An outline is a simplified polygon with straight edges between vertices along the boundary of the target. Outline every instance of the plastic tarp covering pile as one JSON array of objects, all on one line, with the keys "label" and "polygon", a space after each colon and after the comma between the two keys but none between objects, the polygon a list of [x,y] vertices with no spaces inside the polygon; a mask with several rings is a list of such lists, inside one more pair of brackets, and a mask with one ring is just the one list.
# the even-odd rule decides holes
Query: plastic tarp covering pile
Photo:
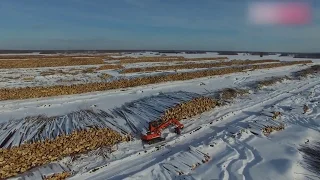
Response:
[{"label": "plastic tarp covering pile", "polygon": [[92,109],[75,111],[65,115],[51,117],[47,117],[43,115],[28,117],[23,119],[10,121],[0,124],[0,148],[6,148],[14,146],[18,146],[26,142],[42,141],[48,139],[53,139],[60,135],[70,134],[73,131],[91,128],[105,128],[107,127],[117,131],[123,134],[129,134],[138,135],[146,130],[148,126],[148,122],[156,120],[160,118],[160,116],[164,114],[165,110],[174,106],[179,103],[187,101],[199,96],[199,94],[179,91],[179,92],[160,93],[159,95],[144,98],[125,104],[120,107],[110,110],[106,110]]}]

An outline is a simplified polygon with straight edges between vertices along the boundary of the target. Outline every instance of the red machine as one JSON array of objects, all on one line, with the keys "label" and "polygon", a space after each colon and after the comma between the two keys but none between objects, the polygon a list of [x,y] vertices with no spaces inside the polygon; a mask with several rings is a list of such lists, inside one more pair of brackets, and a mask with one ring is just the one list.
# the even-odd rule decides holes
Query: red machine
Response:
[{"label": "red machine", "polygon": [[178,120],[174,119],[171,119],[171,120],[164,122],[152,121],[154,122],[149,122],[149,130],[146,135],[142,135],[141,138],[144,141],[150,144],[151,144],[165,140],[161,136],[161,131],[171,125],[175,125],[175,132],[178,134],[180,134],[182,129],[184,128],[183,124],[181,124]]}]

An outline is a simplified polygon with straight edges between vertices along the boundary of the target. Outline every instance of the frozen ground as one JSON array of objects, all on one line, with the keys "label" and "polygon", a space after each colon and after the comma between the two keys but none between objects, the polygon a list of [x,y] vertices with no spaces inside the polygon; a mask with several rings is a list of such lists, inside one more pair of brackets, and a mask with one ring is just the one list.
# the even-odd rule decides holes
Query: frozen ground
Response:
[{"label": "frozen ground", "polygon": [[[297,149],[302,144],[307,142],[312,143],[320,130],[320,109],[318,104],[320,99],[320,77],[311,77],[301,81],[297,80],[290,80],[263,89],[259,91],[253,91],[250,95],[237,99],[229,105],[217,108],[191,119],[182,121],[185,127],[180,136],[176,135],[171,128],[164,130],[166,141],[152,145],[146,145],[136,138],[133,142],[119,144],[116,151],[110,154],[100,149],[76,158],[67,158],[30,171],[19,177],[23,179],[41,179],[41,175],[64,171],[72,171],[76,174],[70,179],[233,179],[277,179],[281,180],[314,178],[308,170],[301,167],[302,158]],[[31,132],[36,131],[37,125],[27,125],[19,123],[24,117],[42,114],[64,117],[47,125],[46,129],[51,130],[58,126],[66,131],[97,122],[86,119],[76,122],[70,121],[72,113],[80,109],[98,109],[106,112],[130,110],[132,112],[122,116],[113,114],[103,126],[110,126],[111,122],[116,124],[116,128],[136,133],[125,124],[129,121],[135,125],[139,131],[144,131],[147,122],[159,115],[154,110],[164,108],[187,99],[194,95],[208,95],[220,89],[228,87],[247,87],[252,82],[274,76],[283,76],[308,67],[299,65],[294,66],[244,72],[209,78],[204,78],[186,81],[172,82],[111,91],[87,93],[88,94],[13,101],[0,101],[0,140],[11,130],[16,133],[10,142],[16,143],[23,139],[33,139],[32,135],[27,135],[25,127]],[[263,124],[272,124],[281,122],[285,123],[285,130],[273,133],[269,136],[264,136],[258,128]],[[278,119],[273,121],[269,114],[273,111],[282,111],[282,116]],[[259,56],[230,56],[236,59],[259,59]],[[185,55],[190,58],[195,57],[212,57],[212,55]],[[303,107],[305,103],[310,109],[308,113],[303,114]],[[293,60],[288,57],[279,57],[283,60]],[[262,59],[280,59],[266,56]],[[146,106],[153,107],[142,111]],[[69,123],[74,123],[72,127],[67,125]],[[314,59],[315,64],[320,62]],[[45,133],[41,135],[48,137]]]}]

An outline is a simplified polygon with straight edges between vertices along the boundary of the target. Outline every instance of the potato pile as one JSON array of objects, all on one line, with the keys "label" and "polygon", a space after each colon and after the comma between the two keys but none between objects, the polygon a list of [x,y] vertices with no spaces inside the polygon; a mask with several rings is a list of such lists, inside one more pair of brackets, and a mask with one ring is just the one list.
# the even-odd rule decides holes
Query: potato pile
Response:
[{"label": "potato pile", "polygon": [[44,180],[63,180],[67,178],[71,175],[69,172],[65,172],[61,173],[58,173],[45,177]]},{"label": "potato pile", "polygon": [[[97,91],[101,91],[115,89],[133,87],[151,84],[153,84],[171,81],[176,81],[187,80],[205,77],[209,76],[222,75],[239,72],[242,72],[249,68],[248,67],[232,67],[217,69],[201,71],[180,73],[165,75],[143,77],[139,77],[130,79],[123,79],[117,80],[110,82],[101,82],[82,84],[76,84],[65,86],[61,85],[44,87],[24,87],[18,88],[0,89],[0,100],[26,99],[31,98],[49,97],[52,96],[67,95],[78,94]],[[272,68],[297,64],[313,62],[311,61],[295,61],[291,62],[285,62],[268,64],[250,65],[249,67],[252,69],[257,69]]]},{"label": "potato pile", "polygon": [[120,59],[120,63],[126,64],[129,63],[149,62],[164,62],[181,61],[188,61],[211,60],[223,60],[228,59],[227,57],[223,57],[207,58],[195,58],[187,59],[183,57],[142,57],[144,58],[138,57],[140,58],[123,58],[125,59],[117,58]]},{"label": "potato pile", "polygon": [[229,58],[227,57],[205,57],[201,58],[202,57],[198,58],[189,58],[185,60],[192,60],[190,61],[195,60],[193,61],[200,60],[225,60]]},{"label": "potato pile", "polygon": [[234,61],[215,63],[205,63],[185,64],[181,65],[163,66],[156,66],[141,68],[133,68],[125,69],[120,73],[125,73],[144,72],[149,72],[161,70],[168,70],[185,69],[204,68],[220,67],[224,66],[241,65],[247,65],[260,63],[273,62],[279,62],[279,60],[248,60],[244,61],[240,60],[232,60]]},{"label": "potato pile", "polygon": [[280,131],[285,129],[283,128],[285,128],[283,123],[279,123],[281,124],[277,126],[273,125],[266,126],[262,129],[262,133],[266,136],[267,136],[273,132],[274,131]]},{"label": "potato pile", "polygon": [[167,121],[171,119],[175,119],[180,120],[190,118],[196,115],[198,115],[213,108],[217,105],[217,101],[213,99],[206,97],[198,97],[186,102],[181,103],[172,108],[169,109],[165,111],[164,115],[159,119],[162,121]]},{"label": "potato pile", "polygon": [[26,68],[47,67],[68,66],[84,65],[103,64],[104,64],[104,62],[102,58],[93,57],[91,58],[80,58],[66,57],[62,57],[60,58],[42,58],[26,60],[0,60],[0,69],[21,68]]},{"label": "potato pile", "polygon": [[9,149],[0,149],[0,179],[6,178],[17,175],[18,173],[22,173],[34,167],[40,166],[59,159],[66,156],[73,155],[80,153],[84,153],[99,148],[97,147],[111,146],[115,144],[126,140],[126,137],[122,137],[119,133],[107,128],[101,129],[91,129],[79,131],[76,131],[69,135],[60,136],[53,140],[48,140],[41,142],[37,142],[29,144],[24,144],[18,147],[14,147]]},{"label": "potato pile", "polygon": [[148,59],[184,59],[184,57],[182,56],[164,56],[150,57],[146,56],[138,57],[134,57],[127,56],[123,57],[111,57],[108,59],[115,60],[134,60],[141,59],[139,60]]}]

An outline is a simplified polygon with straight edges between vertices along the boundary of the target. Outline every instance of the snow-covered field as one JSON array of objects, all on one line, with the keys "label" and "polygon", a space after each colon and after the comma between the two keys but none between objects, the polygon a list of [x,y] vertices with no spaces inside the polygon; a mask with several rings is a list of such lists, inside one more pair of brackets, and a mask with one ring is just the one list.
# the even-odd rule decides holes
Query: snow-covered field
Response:
[{"label": "snow-covered field", "polygon": [[[306,68],[312,65],[296,65],[291,66],[269,69],[264,69],[184,81],[169,82],[123,89],[74,95],[23,100],[0,101],[0,146],[5,147],[12,145],[18,145],[22,142],[29,140],[38,140],[34,133],[40,128],[46,129],[41,136],[51,138],[64,132],[69,132],[75,129],[96,124],[100,127],[108,127],[118,130],[124,130],[134,135],[134,141],[119,144],[113,153],[104,152],[103,148],[76,157],[68,157],[41,167],[35,168],[13,179],[41,179],[41,176],[64,171],[74,172],[70,179],[198,179],[277,179],[281,180],[296,179],[317,179],[316,175],[301,166],[303,159],[298,149],[302,144],[315,142],[320,131],[320,80],[319,76],[312,76],[301,80],[297,79],[288,80],[259,90],[252,88],[251,83],[275,76],[284,76]],[[150,146],[139,141],[139,132],[146,132],[147,123],[159,117],[164,110],[177,104],[197,96],[213,96],[219,90],[224,88],[243,88],[250,89],[250,94],[240,97],[225,105],[213,109],[193,118],[181,121],[185,127],[179,136],[174,133],[172,127],[164,130],[163,135],[167,140]],[[58,79],[86,79],[82,82],[95,82],[98,75],[80,73],[73,76],[59,75],[46,77],[40,76],[40,72],[44,71],[50,68],[38,68],[34,69],[5,70],[0,73],[0,81],[11,76],[30,76],[39,81],[25,82],[20,78],[0,83],[1,88],[48,85],[56,85]],[[108,116],[104,122],[86,118],[78,119],[79,111],[89,109],[106,112]],[[262,57],[245,55],[241,54],[237,56],[227,56],[229,60],[236,59],[247,60],[272,59],[284,61],[301,60],[276,55]],[[46,124],[25,124],[24,117],[41,115],[56,116],[56,120]],[[262,134],[260,128],[264,125],[278,124],[281,122],[285,124],[285,130],[271,133],[268,137]],[[213,53],[205,54],[183,54],[185,58],[219,57]],[[137,64],[127,64],[125,68],[138,67],[148,67],[154,65],[161,65],[162,63],[141,63]],[[117,77],[122,76],[115,70],[105,70],[101,72]],[[283,115],[273,121],[271,112],[278,111]],[[155,56],[155,53],[137,53],[130,56]],[[309,111],[303,114],[303,105],[309,106]],[[128,127],[128,122],[134,125],[135,129]],[[320,60],[313,60],[315,64],[319,64]],[[134,73],[126,76],[140,76]],[[177,54],[166,54],[170,57]],[[147,72],[141,75],[150,75]],[[13,137],[8,139],[8,134]],[[196,71],[192,69],[184,71]],[[81,69],[86,67],[76,67]]]}]

